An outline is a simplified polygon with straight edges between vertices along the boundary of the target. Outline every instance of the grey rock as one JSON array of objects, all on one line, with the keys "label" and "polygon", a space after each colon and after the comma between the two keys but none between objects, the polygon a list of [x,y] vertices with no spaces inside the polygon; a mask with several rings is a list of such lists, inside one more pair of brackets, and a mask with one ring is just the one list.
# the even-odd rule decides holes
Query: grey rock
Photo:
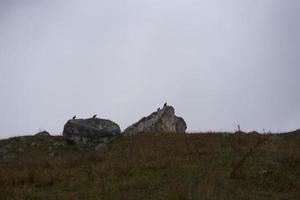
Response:
[{"label": "grey rock", "polygon": [[0,151],[0,158],[4,158],[7,154],[8,152],[9,151],[4,148],[1,148]]},{"label": "grey rock", "polygon": [[246,134],[246,132],[240,131],[236,131],[235,134]]},{"label": "grey rock", "polygon": [[51,134],[46,131],[42,131],[34,135],[37,136],[51,136],[49,135]]},{"label": "grey rock", "polygon": [[14,154],[6,154],[1,156],[0,154],[0,159],[7,161],[10,161],[17,160],[18,157]]},{"label": "grey rock", "polygon": [[84,144],[88,144],[89,140],[88,138],[84,137],[82,139],[82,143]]},{"label": "grey rock", "polygon": [[146,117],[144,117],[140,120],[134,124],[130,126],[123,131],[124,135],[132,135],[136,134],[140,132],[148,133],[155,132],[176,132],[185,133],[187,127],[186,123],[183,118],[175,116],[175,109],[171,106],[164,106],[163,108],[154,112],[150,115]]},{"label": "grey rock", "polygon": [[20,152],[24,152],[24,151],[23,147],[20,147],[16,149],[18,150],[16,151]]},{"label": "grey rock", "polygon": [[177,117],[176,120],[177,120],[175,125],[176,127],[176,132],[186,133],[185,132],[187,127],[186,123],[183,118],[179,117]]},{"label": "grey rock", "polygon": [[289,132],[288,132],[285,134],[292,135],[300,135],[300,129],[297,129],[297,130]]},{"label": "grey rock", "polygon": [[98,144],[95,148],[95,151],[100,152],[106,151],[108,147],[107,146],[106,144],[102,143]]},{"label": "grey rock", "polygon": [[121,132],[119,125],[112,121],[111,120],[95,118],[91,118],[87,119],[72,119],[67,122],[64,127],[63,136],[76,142],[81,142],[86,144],[89,143],[97,144],[105,138],[112,138],[120,134]]},{"label": "grey rock", "polygon": [[55,147],[63,146],[63,144],[59,142],[54,142],[53,145]]},{"label": "grey rock", "polygon": [[113,140],[115,138],[101,138],[103,139],[99,142],[106,144],[110,144]]},{"label": "grey rock", "polygon": [[259,132],[255,131],[250,131],[252,132],[248,132],[248,134],[257,135],[259,135]]}]

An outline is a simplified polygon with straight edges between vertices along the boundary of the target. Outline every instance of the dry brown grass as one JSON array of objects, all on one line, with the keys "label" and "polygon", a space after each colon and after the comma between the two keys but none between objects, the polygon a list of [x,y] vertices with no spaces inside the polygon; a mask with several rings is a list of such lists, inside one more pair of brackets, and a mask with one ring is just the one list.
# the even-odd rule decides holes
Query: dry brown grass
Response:
[{"label": "dry brown grass", "polygon": [[[48,157],[49,151],[47,146],[51,138],[54,142],[64,142],[62,137],[41,138],[29,137],[25,141],[15,138],[8,140],[0,141],[0,148],[10,145],[12,149],[22,145],[26,146],[23,153],[16,153],[18,159],[9,161],[0,161],[0,199],[131,199],[281,199],[300,199],[300,137],[295,135],[262,135],[210,133],[206,134],[155,134],[141,134],[131,137],[120,137],[109,148],[107,152],[101,153],[94,152],[93,147],[68,145],[55,148],[55,157]],[[33,147],[29,146],[33,142],[41,144]]]}]

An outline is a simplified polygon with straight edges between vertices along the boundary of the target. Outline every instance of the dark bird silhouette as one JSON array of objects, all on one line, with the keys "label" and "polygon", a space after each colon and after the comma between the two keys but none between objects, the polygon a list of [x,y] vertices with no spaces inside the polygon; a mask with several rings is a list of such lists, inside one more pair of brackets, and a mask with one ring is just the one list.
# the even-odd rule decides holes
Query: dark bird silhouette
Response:
[{"label": "dark bird silhouette", "polygon": [[160,106],[157,110],[158,112],[160,110]]},{"label": "dark bird silhouette", "polygon": [[238,132],[241,132],[241,129],[239,123],[237,126],[238,128]]},{"label": "dark bird silhouette", "polygon": [[96,118],[97,116],[97,114],[93,115],[93,118]]},{"label": "dark bird silhouette", "polygon": [[164,102],[164,107],[168,106],[167,105],[167,101],[165,104]]},{"label": "dark bird silhouette", "polygon": [[76,116],[77,115],[73,116],[73,118],[71,119],[76,119]]}]

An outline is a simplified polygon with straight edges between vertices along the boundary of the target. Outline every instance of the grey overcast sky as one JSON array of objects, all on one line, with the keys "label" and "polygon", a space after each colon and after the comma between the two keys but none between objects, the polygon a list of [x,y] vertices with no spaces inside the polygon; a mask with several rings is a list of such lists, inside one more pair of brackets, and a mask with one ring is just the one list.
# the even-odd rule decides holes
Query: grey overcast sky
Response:
[{"label": "grey overcast sky", "polygon": [[185,119],[188,125],[188,131],[233,131],[238,123],[245,131],[256,130],[289,131],[300,127],[300,0],[132,0],[0,0],[0,138],[35,133],[40,129],[45,129],[54,134],[61,134],[65,122],[74,115],[84,119],[97,113],[99,117],[111,119],[119,124],[122,129],[155,110],[165,102],[175,107],[177,114]]}]

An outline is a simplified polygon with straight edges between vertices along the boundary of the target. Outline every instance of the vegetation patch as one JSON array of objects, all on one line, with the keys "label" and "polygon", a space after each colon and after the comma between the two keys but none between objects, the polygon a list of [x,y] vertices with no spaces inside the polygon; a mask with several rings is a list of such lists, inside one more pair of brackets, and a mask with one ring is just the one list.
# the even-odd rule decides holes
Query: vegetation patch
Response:
[{"label": "vegetation patch", "polygon": [[13,138],[0,141],[1,158],[0,165],[0,186],[1,199],[156,199],[300,199],[300,136],[284,134],[280,135],[238,134],[212,133],[188,134],[147,133],[126,137],[121,136],[108,146],[107,150],[96,153],[94,145],[78,144],[70,144],[62,137],[45,136],[41,137],[36,136]]}]

